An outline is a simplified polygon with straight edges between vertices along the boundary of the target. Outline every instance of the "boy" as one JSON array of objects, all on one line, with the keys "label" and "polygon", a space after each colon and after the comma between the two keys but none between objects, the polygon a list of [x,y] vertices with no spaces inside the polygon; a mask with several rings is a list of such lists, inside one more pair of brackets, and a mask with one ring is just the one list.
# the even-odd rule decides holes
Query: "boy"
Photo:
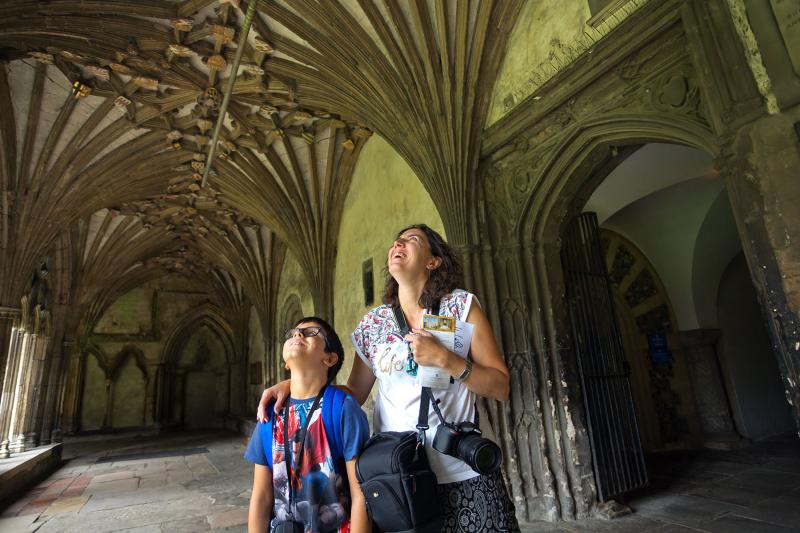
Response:
[{"label": "boy", "polygon": [[[283,358],[291,374],[290,400],[282,411],[270,413],[267,422],[256,425],[244,457],[255,464],[254,481],[249,511],[248,529],[250,533],[269,531],[302,531],[306,533],[368,533],[371,528],[364,499],[355,475],[355,465],[358,454],[369,436],[368,422],[358,403],[349,396],[328,388],[342,366],[344,352],[339,338],[328,322],[316,317],[300,319],[285,335]],[[324,408],[325,401],[332,403],[341,402],[341,416],[338,420],[325,413],[338,412],[331,404]],[[333,424],[340,424],[340,433],[334,434],[338,429]],[[290,442],[288,447],[284,445],[287,436]]]}]

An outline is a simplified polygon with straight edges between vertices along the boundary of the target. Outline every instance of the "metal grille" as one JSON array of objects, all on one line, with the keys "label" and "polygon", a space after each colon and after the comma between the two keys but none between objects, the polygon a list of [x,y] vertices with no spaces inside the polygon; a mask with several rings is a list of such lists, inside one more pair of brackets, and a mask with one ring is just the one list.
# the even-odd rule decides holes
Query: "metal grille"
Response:
[{"label": "metal grille", "polygon": [[563,239],[561,256],[563,264],[574,347],[576,351],[588,423],[595,476],[600,500],[604,501],[647,485],[647,475],[629,380],[630,370],[624,354],[622,341],[615,315],[610,281],[600,243],[597,218],[594,213],[583,213],[567,229]]}]

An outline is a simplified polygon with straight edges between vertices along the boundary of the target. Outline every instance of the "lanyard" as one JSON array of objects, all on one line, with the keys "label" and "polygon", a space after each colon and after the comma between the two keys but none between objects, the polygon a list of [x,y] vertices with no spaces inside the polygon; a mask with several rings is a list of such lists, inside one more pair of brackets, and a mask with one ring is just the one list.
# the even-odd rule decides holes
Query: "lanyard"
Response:
[{"label": "lanyard", "polygon": [[[430,428],[428,422],[429,416],[428,404],[432,405],[441,422],[445,423],[438,406],[438,401],[435,397],[430,387],[422,387],[417,425],[418,435],[418,442],[423,444],[425,436],[425,431]],[[403,336],[409,333],[410,329],[408,325],[404,313],[398,304],[392,308],[395,319]],[[440,307],[440,302],[436,302],[432,310],[432,314],[438,315]]]},{"label": "lanyard", "polygon": [[290,442],[288,434],[289,416],[289,401],[284,407],[284,420],[283,424],[284,442],[284,453],[287,471],[287,478],[289,486],[289,516],[293,521],[292,503],[294,496],[294,486],[291,473],[293,468],[297,471],[302,471],[301,469],[303,458],[303,453],[307,430],[314,412],[318,407],[325,391],[327,387],[327,384],[319,392],[306,416],[306,419],[300,431],[299,438],[300,443],[299,454],[299,459],[300,463],[298,468],[294,468],[292,458],[292,454],[293,442]]}]

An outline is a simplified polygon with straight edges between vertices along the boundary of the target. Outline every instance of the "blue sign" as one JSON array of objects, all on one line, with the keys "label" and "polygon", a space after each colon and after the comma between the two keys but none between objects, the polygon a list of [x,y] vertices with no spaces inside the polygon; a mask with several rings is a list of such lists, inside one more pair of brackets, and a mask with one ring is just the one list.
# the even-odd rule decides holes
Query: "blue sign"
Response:
[{"label": "blue sign", "polygon": [[666,334],[661,332],[647,334],[648,350],[649,355],[653,363],[671,363],[671,353],[668,344]]}]

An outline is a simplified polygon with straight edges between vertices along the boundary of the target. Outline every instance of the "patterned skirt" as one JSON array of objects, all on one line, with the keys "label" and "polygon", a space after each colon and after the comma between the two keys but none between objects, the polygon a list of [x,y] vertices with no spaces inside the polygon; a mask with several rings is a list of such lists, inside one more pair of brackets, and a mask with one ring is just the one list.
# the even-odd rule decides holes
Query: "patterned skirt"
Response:
[{"label": "patterned skirt", "polygon": [[505,532],[516,533],[520,531],[513,504],[510,499],[500,471],[491,474],[478,476],[465,481],[439,485],[438,488],[443,518],[442,533]]}]

